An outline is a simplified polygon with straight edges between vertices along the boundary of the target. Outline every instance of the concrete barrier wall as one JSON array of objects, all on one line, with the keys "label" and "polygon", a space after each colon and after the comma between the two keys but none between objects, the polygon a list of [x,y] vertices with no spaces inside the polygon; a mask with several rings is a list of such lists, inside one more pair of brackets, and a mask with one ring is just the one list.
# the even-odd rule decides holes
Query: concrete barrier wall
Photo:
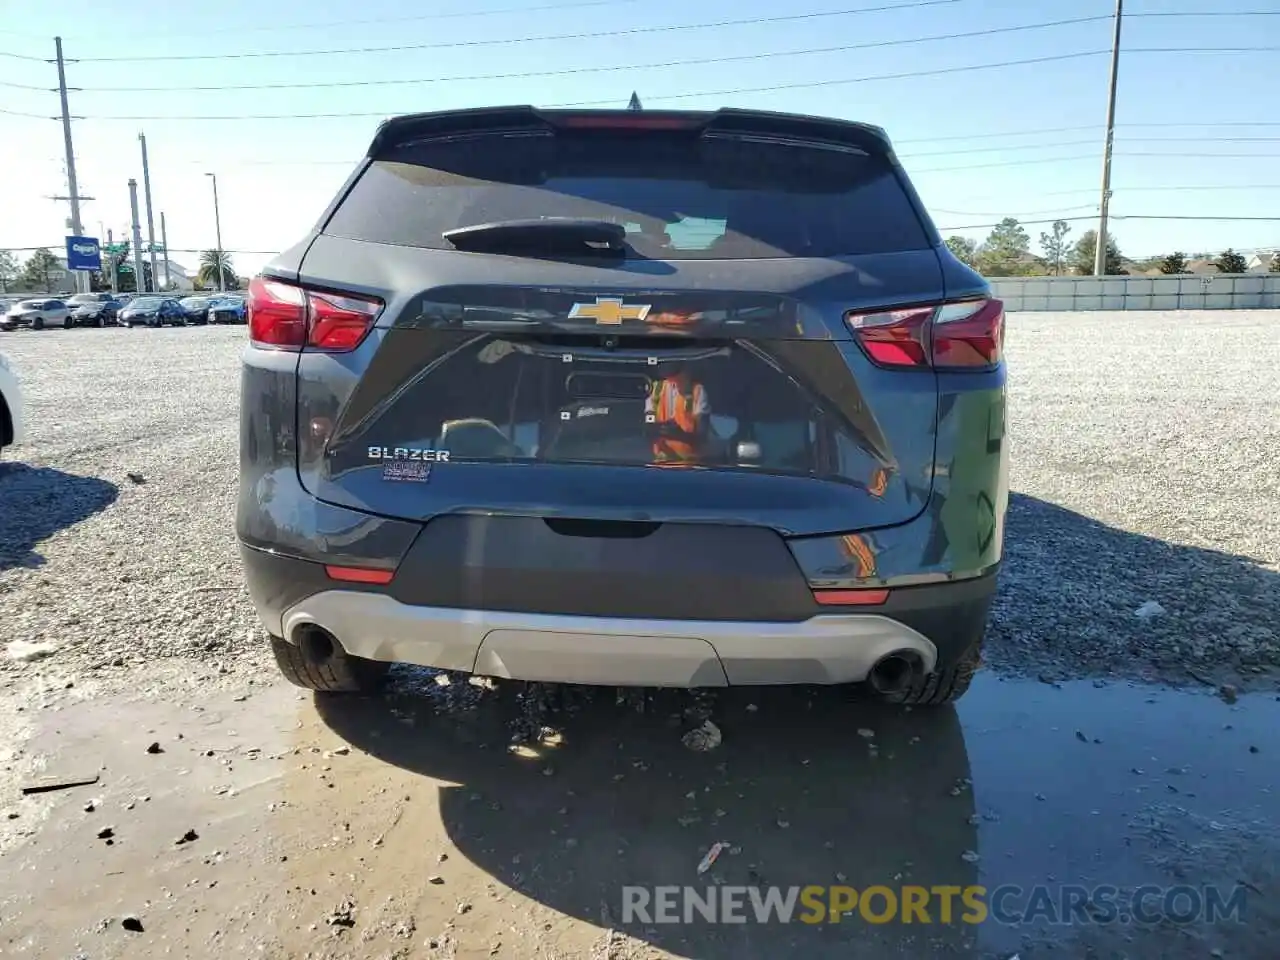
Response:
[{"label": "concrete barrier wall", "polygon": [[1001,277],[989,278],[995,296],[1003,300],[1007,311],[1062,311],[1280,308],[1280,274],[1217,274],[1213,275],[1180,275],[1160,277]]}]

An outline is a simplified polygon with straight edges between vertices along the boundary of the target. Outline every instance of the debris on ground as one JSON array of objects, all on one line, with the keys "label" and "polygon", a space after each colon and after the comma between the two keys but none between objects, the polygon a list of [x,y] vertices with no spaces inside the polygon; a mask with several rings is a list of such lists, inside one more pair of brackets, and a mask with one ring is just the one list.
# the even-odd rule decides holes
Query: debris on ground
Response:
[{"label": "debris on ground", "polygon": [[1135,611],[1133,615],[1139,619],[1146,620],[1165,614],[1166,610],[1157,602],[1153,600],[1149,600],[1141,604]]},{"label": "debris on ground", "polygon": [[355,901],[349,896],[344,898],[336,909],[326,916],[325,922],[328,926],[349,928],[355,925]]},{"label": "debris on ground", "polygon": [[1228,684],[1222,684],[1218,689],[1218,695],[1226,704],[1233,704],[1237,702],[1238,698],[1238,690],[1234,685]]},{"label": "debris on ground", "polygon": [[139,933],[144,932],[144,927],[140,919],[135,915],[126,915],[122,917],[120,922],[123,929],[131,932],[135,932]]},{"label": "debris on ground", "polygon": [[146,482],[146,478],[141,473],[133,472],[128,472],[126,475],[130,481],[136,485],[144,484]]},{"label": "debris on ground", "polygon": [[57,652],[57,646],[47,642],[36,642],[20,640],[14,640],[8,644],[6,653],[9,658],[18,662],[31,662],[51,656]]},{"label": "debris on ground", "polygon": [[193,829],[188,829],[175,842],[176,845],[181,845],[193,842],[199,839],[198,833]]},{"label": "debris on ground", "polygon": [[1076,739],[1083,743],[1089,743],[1088,738],[1081,730],[1076,730],[1075,735]]},{"label": "debris on ground", "polygon": [[98,773],[87,774],[76,776],[70,776],[50,775],[42,776],[21,787],[21,792],[25,795],[31,795],[76,787],[97,784],[99,777]]},{"label": "debris on ground", "polygon": [[976,863],[980,860],[980,855],[976,852],[972,850],[966,850],[961,854],[961,858],[963,861],[971,864]]},{"label": "debris on ground", "polygon": [[109,840],[114,837],[114,831],[112,827],[108,826],[100,829],[96,835],[98,839]]},{"label": "debris on ground", "polygon": [[164,751],[159,742],[152,742],[146,749],[147,754],[159,754],[164,752]]},{"label": "debris on ground", "polygon": [[686,733],[681,740],[684,745],[695,752],[708,752],[719,746],[722,741],[722,735],[720,729],[709,719],[703,721],[701,725]]},{"label": "debris on ground", "polygon": [[729,847],[729,843],[722,841],[713,844],[706,854],[698,864],[696,872],[700,875],[706,873],[716,861],[722,852]]},{"label": "debris on ground", "polygon": [[857,732],[859,736],[865,739],[872,739],[876,736],[873,730],[866,728],[859,728]]}]

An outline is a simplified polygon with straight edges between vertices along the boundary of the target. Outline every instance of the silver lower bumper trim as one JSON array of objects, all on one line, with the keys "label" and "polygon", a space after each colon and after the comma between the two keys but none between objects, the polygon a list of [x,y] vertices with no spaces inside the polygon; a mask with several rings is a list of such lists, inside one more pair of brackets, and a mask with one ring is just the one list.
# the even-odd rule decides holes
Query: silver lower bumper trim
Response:
[{"label": "silver lower bumper trim", "polygon": [[318,593],[284,612],[284,636],[292,639],[299,628],[314,624],[330,632],[348,653],[371,660],[408,663],[507,679],[627,686],[718,686],[745,684],[830,684],[863,681],[879,659],[892,652],[911,651],[919,656],[926,673],[934,670],[937,650],[927,638],[904,624],[876,614],[832,614],[794,623],[651,620],[480,611],[411,606],[381,594],[336,590]]}]

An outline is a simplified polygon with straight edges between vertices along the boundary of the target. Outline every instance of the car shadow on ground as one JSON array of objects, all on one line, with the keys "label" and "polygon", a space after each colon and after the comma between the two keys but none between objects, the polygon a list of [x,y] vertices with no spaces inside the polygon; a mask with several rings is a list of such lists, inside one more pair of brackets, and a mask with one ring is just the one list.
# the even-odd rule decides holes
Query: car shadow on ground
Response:
[{"label": "car shadow on ground", "polygon": [[[801,688],[759,688],[700,693],[649,691],[621,702],[613,689],[554,688],[555,707],[529,710],[529,694],[486,694],[480,704],[460,707],[446,692],[434,696],[393,683],[385,698],[316,697],[317,710],[330,728],[357,747],[400,768],[456,784],[440,787],[439,807],[446,830],[462,854],[496,879],[552,909],[687,957],[850,956],[852,950],[916,956],[973,956],[976,927],[957,921],[942,925],[933,906],[932,924],[868,923],[856,914],[839,923],[757,922],[747,893],[744,923],[714,924],[693,913],[692,922],[662,923],[651,898],[648,913],[626,915],[624,887],[692,886],[704,897],[709,886],[781,887],[885,885],[896,893],[905,885],[969,885],[977,882],[977,821],[963,733],[953,708],[905,711],[852,701],[846,690]],[[709,714],[722,733],[723,741],[707,752],[692,751],[681,738]],[[555,732],[511,751],[511,731],[544,726]],[[705,874],[697,874],[699,862],[716,841],[730,844]],[[456,680],[452,689],[469,699],[475,688]],[[885,909],[883,901],[871,901],[872,916]]]},{"label": "car shadow on ground", "polygon": [[120,492],[117,486],[101,478],[73,475],[52,468],[28,466],[16,463],[0,463],[0,571],[16,567],[35,567],[43,564],[43,557],[35,550],[36,546],[59,531],[79,523],[112,504]]},{"label": "car shadow on ground", "polygon": [[[1276,625],[1280,623],[1280,575],[1250,557],[1179,544],[1117,528],[1042,499],[1016,493],[1011,496],[1005,536],[1005,555],[984,654],[987,665],[1003,672],[1041,672],[1056,680],[1117,675],[1180,684],[1249,680],[1263,672],[1275,676]],[[1163,609],[1146,619],[1137,612],[1148,600]]]}]

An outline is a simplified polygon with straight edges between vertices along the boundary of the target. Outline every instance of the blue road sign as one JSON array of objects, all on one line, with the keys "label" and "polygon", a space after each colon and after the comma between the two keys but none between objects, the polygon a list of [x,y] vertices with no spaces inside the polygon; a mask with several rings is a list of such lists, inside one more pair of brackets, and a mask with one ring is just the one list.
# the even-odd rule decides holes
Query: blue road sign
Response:
[{"label": "blue road sign", "polygon": [[95,271],[101,269],[100,241],[95,238],[79,236],[67,236],[66,243],[67,266],[69,270],[82,270]]}]

